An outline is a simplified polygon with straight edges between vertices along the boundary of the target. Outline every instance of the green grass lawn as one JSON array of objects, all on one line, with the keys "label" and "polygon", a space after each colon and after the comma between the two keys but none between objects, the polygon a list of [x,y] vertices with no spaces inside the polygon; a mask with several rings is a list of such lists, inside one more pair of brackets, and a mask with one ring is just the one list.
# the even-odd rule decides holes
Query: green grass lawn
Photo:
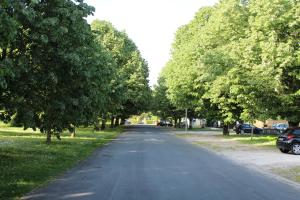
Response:
[{"label": "green grass lawn", "polygon": [[[187,129],[187,131],[211,131],[218,132],[222,131],[222,129],[207,127],[203,128],[197,128]],[[174,128],[176,132],[177,131],[183,131],[186,129],[184,128]]]},{"label": "green grass lawn", "polygon": [[235,140],[241,143],[245,144],[249,144],[262,147],[274,147],[276,143],[276,140],[278,136],[274,135],[263,135],[253,136],[252,140],[251,141],[251,136],[247,135],[233,135],[229,136],[220,136],[226,139],[233,140]]},{"label": "green grass lawn", "polygon": [[88,156],[97,148],[117,137],[122,132],[122,128],[116,129],[111,129],[99,132],[93,132],[92,128],[79,128],[76,132],[76,137],[71,139],[67,133],[62,134],[62,140],[60,141],[53,137],[52,144],[48,145],[45,144],[46,136],[37,131],[37,132],[29,130],[24,131],[20,128],[1,126],[0,131],[0,199],[17,199],[26,193],[37,187],[45,184],[71,167]]}]

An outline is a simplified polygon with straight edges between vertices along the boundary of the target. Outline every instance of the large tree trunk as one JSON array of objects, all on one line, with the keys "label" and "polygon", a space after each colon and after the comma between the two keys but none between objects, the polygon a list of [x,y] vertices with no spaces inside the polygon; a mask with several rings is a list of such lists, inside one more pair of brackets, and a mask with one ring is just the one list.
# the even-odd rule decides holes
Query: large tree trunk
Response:
[{"label": "large tree trunk", "polygon": [[293,127],[291,128],[295,127],[298,127],[299,125],[299,121],[289,121],[289,127]]},{"label": "large tree trunk", "polygon": [[125,123],[126,119],[123,117],[122,116],[120,125],[125,125]]},{"label": "large tree trunk", "polygon": [[71,130],[70,128],[70,137],[73,138],[76,136],[75,128],[74,126]]},{"label": "large tree trunk", "polygon": [[99,131],[100,129],[99,125],[100,127],[99,122],[99,120],[98,117],[94,123],[94,131]]},{"label": "large tree trunk", "polygon": [[235,126],[235,130],[236,134],[240,134],[241,132],[240,127],[241,125],[240,124],[236,124]]},{"label": "large tree trunk", "polygon": [[104,130],[106,127],[106,115],[103,115],[102,117],[101,126],[101,130]]},{"label": "large tree trunk", "polygon": [[51,131],[47,131],[47,133],[46,144],[50,144],[51,142],[51,138],[52,132]]},{"label": "large tree trunk", "polygon": [[120,119],[121,118],[117,117],[116,116],[115,125],[117,128],[120,124],[119,123]]},{"label": "large tree trunk", "polygon": [[192,129],[193,127],[192,126],[193,118],[189,118],[189,127],[187,128]]},{"label": "large tree trunk", "polygon": [[112,115],[111,120],[110,128],[113,128],[114,127],[114,123],[115,117],[114,118]]},{"label": "large tree trunk", "polygon": [[229,125],[225,125],[224,123],[223,128],[223,135],[229,135]]},{"label": "large tree trunk", "polygon": [[251,132],[251,142],[253,140],[254,128],[252,125]]}]

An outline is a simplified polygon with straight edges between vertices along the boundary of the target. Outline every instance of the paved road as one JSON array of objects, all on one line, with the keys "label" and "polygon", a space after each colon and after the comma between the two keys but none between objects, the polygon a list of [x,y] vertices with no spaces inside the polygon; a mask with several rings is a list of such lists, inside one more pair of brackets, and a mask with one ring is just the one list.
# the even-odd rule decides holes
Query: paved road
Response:
[{"label": "paved road", "polygon": [[92,157],[85,162],[71,170],[66,174],[46,187],[38,190],[23,199],[43,200],[74,199],[99,200],[225,200],[300,200],[300,190],[260,174],[237,165],[228,160],[200,148],[187,143],[167,133],[167,131],[154,127],[141,126],[128,128],[127,132],[106,147],[97,151]]}]

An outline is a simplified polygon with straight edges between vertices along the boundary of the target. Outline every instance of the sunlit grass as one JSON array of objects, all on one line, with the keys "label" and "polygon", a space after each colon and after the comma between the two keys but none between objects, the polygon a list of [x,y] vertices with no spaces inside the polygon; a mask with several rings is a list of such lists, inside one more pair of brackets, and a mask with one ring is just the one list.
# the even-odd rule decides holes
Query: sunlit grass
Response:
[{"label": "sunlit grass", "polygon": [[269,135],[265,136],[266,135],[258,136],[253,136],[251,140],[251,136],[247,135],[234,135],[232,136],[221,136],[221,137],[226,139],[231,140],[237,141],[244,144],[249,144],[262,147],[271,147],[275,146],[276,142],[276,140],[278,136],[273,135]]},{"label": "sunlit grass", "polygon": [[106,131],[95,132],[90,128],[81,128],[77,130],[77,134],[75,138],[70,138],[68,132],[62,133],[62,140],[60,141],[53,137],[53,142],[49,145],[45,145],[45,135],[37,131],[30,130],[24,131],[20,128],[8,127],[0,127],[0,198],[1,199],[16,199],[36,187],[44,184],[48,181],[55,177],[74,165],[74,164],[90,155],[95,149],[117,137],[117,135],[123,130],[119,129],[110,129]]},{"label": "sunlit grass", "polygon": [[[208,131],[217,132],[221,132],[222,130],[218,128],[204,127],[206,128],[197,128],[187,129],[187,131],[201,131],[199,132],[204,131]],[[176,132],[177,131],[185,131],[185,128],[174,128]]]}]

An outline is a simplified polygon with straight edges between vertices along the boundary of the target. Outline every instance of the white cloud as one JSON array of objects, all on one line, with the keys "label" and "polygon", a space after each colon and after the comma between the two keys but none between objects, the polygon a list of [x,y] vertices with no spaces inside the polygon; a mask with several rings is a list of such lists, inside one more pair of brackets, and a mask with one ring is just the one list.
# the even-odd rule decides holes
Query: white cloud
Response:
[{"label": "white cloud", "polygon": [[94,15],[88,18],[88,22],[96,18],[112,22],[117,29],[126,31],[130,38],[135,42],[142,54],[149,64],[150,74],[149,80],[151,85],[155,84],[159,73],[169,59],[170,48],[174,38],[174,35],[178,27],[189,22],[193,17],[195,13],[200,7],[212,5],[219,0],[125,0],[87,0],[86,2],[96,8]]}]

